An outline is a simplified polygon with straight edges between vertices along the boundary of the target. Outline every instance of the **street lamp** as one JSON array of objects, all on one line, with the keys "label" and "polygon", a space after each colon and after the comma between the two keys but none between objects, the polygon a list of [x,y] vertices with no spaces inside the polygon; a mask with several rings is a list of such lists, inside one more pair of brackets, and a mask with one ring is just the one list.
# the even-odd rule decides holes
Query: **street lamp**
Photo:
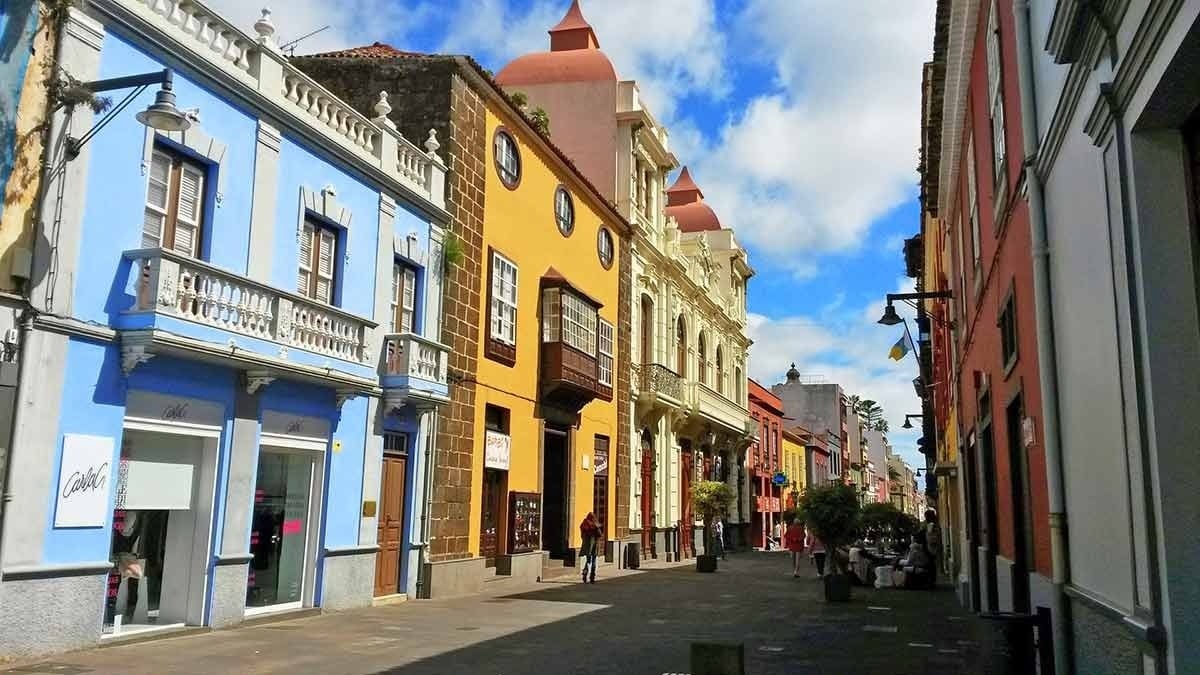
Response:
[{"label": "street lamp", "polygon": [[907,293],[890,293],[886,295],[887,303],[885,307],[884,313],[878,321],[879,324],[889,326],[898,325],[904,321],[897,313],[892,303],[897,300],[904,300],[911,301],[929,299],[950,299],[952,296],[952,291],[946,291],[921,292]]},{"label": "street lamp", "polygon": [[905,429],[912,429],[913,427],[911,422],[911,418],[922,418],[924,414],[906,414],[902,428]]},{"label": "street lamp", "polygon": [[79,138],[68,137],[66,148],[68,160],[77,157],[83,146],[120,113],[139,95],[151,85],[157,84],[161,87],[156,93],[154,103],[134,116],[139,122],[153,129],[169,132],[184,131],[191,127],[192,121],[177,108],[173,85],[173,72],[170,68],[159,71],[95,81],[79,84],[81,88],[92,93],[121,89],[134,88],[130,93],[87,132]]}]

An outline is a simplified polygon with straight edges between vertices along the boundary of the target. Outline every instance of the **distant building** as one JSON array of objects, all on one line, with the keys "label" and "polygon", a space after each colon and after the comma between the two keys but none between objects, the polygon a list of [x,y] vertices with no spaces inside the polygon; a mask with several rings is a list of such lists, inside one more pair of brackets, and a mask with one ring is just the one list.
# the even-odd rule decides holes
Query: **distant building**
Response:
[{"label": "distant building", "polygon": [[786,383],[772,385],[771,391],[783,401],[785,415],[790,424],[804,427],[808,432],[821,439],[829,453],[827,474],[818,478],[820,482],[845,479],[850,475],[843,451],[848,445],[846,398],[840,384],[805,384],[800,381],[800,374],[793,363],[786,375]]}]

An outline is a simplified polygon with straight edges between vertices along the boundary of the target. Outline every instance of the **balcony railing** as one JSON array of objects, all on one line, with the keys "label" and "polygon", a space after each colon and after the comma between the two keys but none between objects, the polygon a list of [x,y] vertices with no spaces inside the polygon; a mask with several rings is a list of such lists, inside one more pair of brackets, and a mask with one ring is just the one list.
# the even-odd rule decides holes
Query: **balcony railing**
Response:
[{"label": "balcony railing", "polygon": [[696,392],[694,400],[697,409],[700,413],[733,429],[745,429],[748,416],[748,411],[703,384],[694,383],[690,386],[695,388]]},{"label": "balcony railing", "polygon": [[683,381],[674,371],[660,364],[643,364],[641,368],[640,390],[643,394],[667,396],[678,401],[682,400]]},{"label": "balcony railing", "polygon": [[430,339],[411,333],[387,334],[384,339],[386,357],[385,362],[385,375],[420,379],[443,385],[447,384],[448,347]]},{"label": "balcony railing", "polygon": [[368,362],[367,342],[372,322],[305,297],[268,286],[203,262],[163,249],[140,249],[125,252],[124,256],[131,261],[133,273],[137,274],[135,311],[157,313],[231,332],[360,364]]}]

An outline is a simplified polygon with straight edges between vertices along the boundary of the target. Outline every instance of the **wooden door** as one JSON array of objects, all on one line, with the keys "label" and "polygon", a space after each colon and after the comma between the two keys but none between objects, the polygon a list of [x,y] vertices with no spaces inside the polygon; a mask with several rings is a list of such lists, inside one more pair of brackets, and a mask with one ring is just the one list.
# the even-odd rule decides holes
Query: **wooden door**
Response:
[{"label": "wooden door", "polygon": [[481,510],[480,554],[485,560],[485,567],[495,567],[496,559],[499,554],[501,501],[503,490],[503,472],[492,469],[485,469],[484,474]]},{"label": "wooden door", "polygon": [[691,489],[694,467],[694,457],[689,444],[681,447],[682,464],[681,477],[681,521],[679,527],[681,557],[691,557],[693,549],[694,523],[691,504]]},{"label": "wooden door", "polygon": [[378,544],[380,549],[377,555],[375,585],[374,591],[376,596],[390,595],[398,592],[399,583],[401,546],[404,517],[406,458],[402,456],[385,455],[382,468],[382,473],[380,507],[378,515]]},{"label": "wooden door", "polygon": [[657,552],[653,551],[654,505],[655,501],[654,480],[654,454],[652,445],[644,439],[642,453],[642,532],[641,536],[643,557],[657,556]]}]

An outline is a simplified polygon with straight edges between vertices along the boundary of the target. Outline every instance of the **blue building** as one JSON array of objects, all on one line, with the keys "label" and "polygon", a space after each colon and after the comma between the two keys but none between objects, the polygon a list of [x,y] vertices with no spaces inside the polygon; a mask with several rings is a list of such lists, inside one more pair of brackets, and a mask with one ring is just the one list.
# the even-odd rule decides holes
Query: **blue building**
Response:
[{"label": "blue building", "polygon": [[9,492],[0,545],[0,656],[47,654],[141,632],[184,626],[228,626],[260,613],[367,606],[375,597],[412,592],[420,568],[437,407],[447,401],[447,349],[439,344],[444,242],[443,165],[433,133],[421,149],[395,132],[384,93],[373,111],[355,111],[287,63],[278,50],[267,11],[248,35],[199,3],[152,0],[95,0],[83,11],[72,9],[59,31],[60,69],[80,81],[114,85],[112,114],[102,118],[82,105],[55,113],[47,161],[52,168],[34,253],[29,302],[34,310],[23,329]]}]

